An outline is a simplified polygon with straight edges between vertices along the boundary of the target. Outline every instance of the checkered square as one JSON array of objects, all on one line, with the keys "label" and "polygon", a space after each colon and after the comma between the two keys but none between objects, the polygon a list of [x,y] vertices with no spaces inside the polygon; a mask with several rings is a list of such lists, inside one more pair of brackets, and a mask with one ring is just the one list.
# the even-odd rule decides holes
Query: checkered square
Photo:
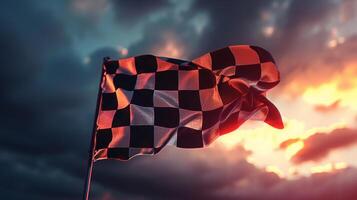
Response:
[{"label": "checkered square", "polygon": [[203,119],[201,120],[203,121],[202,125],[202,129],[204,130],[208,129],[212,127],[218,122],[220,121],[221,111],[222,113],[223,107],[208,111],[203,111],[202,114]]},{"label": "checkered square", "polygon": [[224,105],[228,104],[236,99],[242,95],[238,94],[237,96],[237,90],[229,83],[231,82],[225,82],[220,84],[219,83],[218,88],[219,94],[221,98],[222,102]]},{"label": "checkered square", "polygon": [[109,159],[113,159],[128,160],[130,158],[129,155],[129,148],[108,148],[107,151],[107,158]]},{"label": "checkered square", "polygon": [[236,129],[247,120],[253,116],[259,116],[259,119],[277,128],[283,127],[279,111],[266,97],[266,92],[279,83],[279,73],[269,52],[259,47],[246,45],[231,46],[208,53],[192,61],[146,55],[122,59],[118,61],[106,59],[103,64],[104,68],[104,74],[102,80],[100,102],[96,124],[94,160],[109,159],[116,159],[127,160],[136,155],[158,153],[166,144],[171,144],[181,148],[199,148],[208,145],[221,135],[228,133]]},{"label": "checkered square", "polygon": [[158,90],[155,90],[154,93],[154,107],[172,107],[177,108],[179,107],[178,100],[178,91],[159,90]]},{"label": "checkered square", "polygon": [[112,127],[127,126],[131,125],[130,124],[130,114],[131,114],[130,110],[130,106],[128,104],[128,106],[122,109],[117,109],[115,113],[112,122]]},{"label": "checkered square", "polygon": [[149,89],[140,89],[138,90],[134,90],[133,96],[131,100],[131,104],[133,104],[145,107],[153,107],[153,95],[154,91]]},{"label": "checkered square", "polygon": [[176,128],[167,128],[159,126],[154,126],[154,147],[157,148],[163,147],[163,146],[167,144],[171,137],[175,134],[176,130]]},{"label": "checkered square", "polygon": [[185,127],[179,127],[177,133],[177,147],[184,148],[198,148],[203,147],[203,143],[201,130],[197,130]]},{"label": "checkered square", "polygon": [[181,90],[199,90],[199,70],[180,70],[179,73],[179,85],[178,89]]},{"label": "checkered square", "polygon": [[135,57],[135,64],[136,70],[138,74],[142,73],[155,72],[157,71],[157,66],[156,57],[151,55],[141,55],[143,56],[139,56]]},{"label": "checkered square", "polygon": [[210,55],[211,53],[212,66],[212,70],[216,70],[223,69],[226,67],[235,65],[235,59],[233,54],[229,48],[227,47],[211,52]]},{"label": "checkered square", "polygon": [[247,65],[239,66],[236,67],[235,76],[237,76],[237,77],[253,81],[258,81],[261,77],[261,68],[260,64],[255,64],[251,65]]},{"label": "checkered square", "polygon": [[104,110],[102,111],[100,116],[98,116],[97,123],[98,128],[103,129],[111,128],[112,127],[112,123],[114,116],[116,112],[116,110],[107,110],[109,111]]},{"label": "checkered square", "polygon": [[194,129],[199,130],[201,130],[203,121],[202,112],[200,112],[189,110],[183,109],[179,109],[180,119],[180,125],[185,127]]},{"label": "checkered square", "polygon": [[118,61],[112,60],[110,61],[108,61],[104,63],[104,68],[107,74],[115,74],[117,69],[119,68],[119,64]]},{"label": "checkered square", "polygon": [[112,133],[110,128],[106,129],[100,129],[97,131],[96,138],[96,146],[95,148],[96,150],[108,147],[112,139]]},{"label": "checkered square", "polygon": [[172,128],[176,127],[179,125],[180,119],[179,109],[178,108],[162,107],[155,107],[154,110],[154,124],[157,126]]},{"label": "checkered square", "polygon": [[201,109],[201,105],[199,91],[197,90],[181,90],[183,91],[178,91],[179,107],[184,109],[200,111]]},{"label": "checkered square", "polygon": [[236,65],[249,65],[258,64],[260,63],[260,59],[258,53],[248,45],[243,45],[241,46],[236,46],[230,47],[230,49],[235,56],[235,61]]},{"label": "checkered square", "polygon": [[119,67],[116,71],[116,74],[122,74],[135,75],[137,74],[135,64],[135,59],[131,57],[131,58],[120,59],[119,62]]},{"label": "checkered square", "polygon": [[158,72],[156,73],[155,82],[155,90],[178,90],[178,71],[173,70],[170,70],[166,71]]},{"label": "checkered square", "polygon": [[110,148],[114,148],[119,147],[123,148],[128,147],[130,140],[130,127],[128,126],[124,126],[122,127],[116,127],[111,129],[111,136],[112,136],[110,144],[107,146]]},{"label": "checkered square", "polygon": [[137,79],[141,81],[137,81],[135,87],[136,90],[141,89],[149,89],[154,90],[155,86],[155,73],[142,73],[137,75]]},{"label": "checkered square", "polygon": [[112,110],[116,110],[118,106],[117,97],[116,98],[116,93],[103,93],[102,95],[101,104],[101,108],[103,111]]},{"label": "checkered square", "polygon": [[216,86],[216,77],[210,70],[204,69],[200,69],[199,72],[199,89],[205,89],[212,88]]},{"label": "checkered square", "polygon": [[211,70],[212,70],[212,60],[211,53],[207,53],[202,56],[193,60],[192,62],[206,69]]},{"label": "checkered square", "polygon": [[[201,107],[202,111],[206,111],[213,110],[218,108],[223,107],[223,103],[221,98],[217,87],[212,88],[199,90],[200,100]],[[211,99],[211,101],[207,101],[207,99]]]},{"label": "checkered square", "polygon": [[134,125],[130,126],[130,147],[139,148],[153,148],[154,146],[154,126],[137,126]]},{"label": "checkered square", "polygon": [[127,90],[133,90],[135,88],[136,80],[136,75],[118,74],[114,77],[113,81],[116,89],[121,88]]},{"label": "checkered square", "polygon": [[157,57],[156,59],[158,67],[157,71],[156,72],[166,71],[171,70],[178,70],[181,63],[186,62],[181,60],[176,59],[161,57]]},{"label": "checkered square", "polygon": [[146,107],[140,106],[133,104],[131,104],[130,107],[130,124],[133,125],[154,125],[154,118],[151,116],[153,116],[155,112],[153,107]]}]

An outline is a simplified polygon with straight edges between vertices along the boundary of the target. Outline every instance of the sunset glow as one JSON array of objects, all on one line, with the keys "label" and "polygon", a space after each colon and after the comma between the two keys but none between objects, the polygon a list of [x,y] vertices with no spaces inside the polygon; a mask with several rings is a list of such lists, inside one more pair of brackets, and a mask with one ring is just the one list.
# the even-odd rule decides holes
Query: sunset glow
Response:
[{"label": "sunset glow", "polygon": [[268,165],[268,167],[267,165],[265,169],[267,172],[271,172],[274,173],[280,177],[284,177],[284,173],[276,166],[272,165]]},{"label": "sunset glow", "polygon": [[289,159],[289,160],[300,150],[304,147],[304,143],[303,141],[299,141],[294,143],[293,143],[287,147],[285,151],[287,159]]},{"label": "sunset glow", "polygon": [[272,26],[266,26],[268,27],[264,27],[262,31],[264,36],[266,37],[270,37],[274,34],[275,28]]},{"label": "sunset glow", "polygon": [[344,169],[348,167],[347,163],[343,162],[339,162],[337,163],[329,163],[312,167],[310,170],[311,170],[311,173],[321,173],[332,172],[338,170]]},{"label": "sunset glow", "polygon": [[170,33],[166,33],[164,39],[163,43],[160,44],[154,47],[153,50],[154,54],[167,57],[178,58],[184,56],[184,49],[183,45],[178,42],[174,34]]},{"label": "sunset glow", "polygon": [[349,64],[339,73],[335,75],[329,80],[326,82],[314,87],[308,87],[303,94],[303,99],[308,103],[316,105],[321,104],[326,106],[332,104],[337,101],[341,101],[341,105],[350,107],[357,110],[356,97],[357,99],[357,80],[355,77],[357,73],[357,64]]}]

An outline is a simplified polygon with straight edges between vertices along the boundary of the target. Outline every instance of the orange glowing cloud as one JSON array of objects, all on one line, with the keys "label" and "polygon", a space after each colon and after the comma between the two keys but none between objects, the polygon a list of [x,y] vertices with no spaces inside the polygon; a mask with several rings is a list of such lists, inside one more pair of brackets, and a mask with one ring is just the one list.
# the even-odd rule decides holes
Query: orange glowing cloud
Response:
[{"label": "orange glowing cloud", "polygon": [[300,139],[296,138],[291,138],[293,139],[289,139],[285,141],[280,144],[280,149],[285,149],[291,145],[300,141],[301,141]]},{"label": "orange glowing cloud", "polygon": [[[329,133],[318,133],[314,134],[303,140],[303,144],[302,148],[298,151],[291,157],[291,161],[296,164],[298,164],[309,161],[318,161],[322,159],[328,155],[331,151],[352,145],[357,143],[357,130],[353,129],[343,128],[333,130]],[[284,142],[288,143],[287,141]]]},{"label": "orange glowing cloud", "polygon": [[357,61],[354,52],[357,46],[357,36],[352,37],[342,36],[337,29],[332,28],[327,44],[331,48],[319,49],[313,52],[297,51],[289,54],[281,58],[278,66],[287,67],[284,75],[284,69],[283,71],[283,81],[281,85],[283,90],[284,95],[295,98],[302,95],[305,102],[314,105],[320,105],[328,106],[340,99],[339,105],[342,106],[350,105],[355,108],[357,107],[352,105],[351,99],[355,99],[357,94],[357,79],[355,78],[357,75]]},{"label": "orange glowing cloud", "polygon": [[332,108],[332,107],[336,107],[339,105],[349,107],[357,110],[357,104],[354,102],[357,98],[357,79],[355,78],[357,74],[357,64],[352,64],[346,67],[341,71],[337,73],[324,83],[317,86],[308,86],[303,93],[302,97],[305,102],[315,105],[321,105]]},{"label": "orange glowing cloud", "polygon": [[153,50],[154,54],[161,56],[176,58],[182,58],[184,55],[184,46],[182,45],[183,43],[178,42],[176,37],[174,34],[170,33],[167,33],[163,35],[163,40],[164,42],[159,44],[154,47],[153,46]]},{"label": "orange glowing cloud", "polygon": [[314,109],[317,111],[322,113],[326,113],[329,112],[334,111],[339,108],[340,100],[336,100],[335,102],[331,104],[326,106],[327,105],[319,104],[314,107]]},{"label": "orange glowing cloud", "polygon": [[274,165],[269,165],[265,167],[265,171],[268,172],[274,173],[275,174],[279,176],[280,177],[284,177],[284,174],[282,170],[278,167]]},{"label": "orange glowing cloud", "polygon": [[329,163],[321,165],[311,167],[311,169],[310,170],[312,174],[321,173],[327,173],[334,172],[339,170],[344,169],[348,167],[348,164],[344,162],[339,162],[337,163]]}]

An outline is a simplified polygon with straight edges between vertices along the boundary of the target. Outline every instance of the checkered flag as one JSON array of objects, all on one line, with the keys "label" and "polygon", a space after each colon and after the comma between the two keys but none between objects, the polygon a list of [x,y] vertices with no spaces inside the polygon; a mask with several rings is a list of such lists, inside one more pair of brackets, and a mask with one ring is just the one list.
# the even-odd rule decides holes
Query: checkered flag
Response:
[{"label": "checkered flag", "polygon": [[136,155],[143,154],[154,154],[160,151],[166,144],[172,144],[182,148],[200,148],[208,145],[221,135],[228,133],[236,129],[249,118],[253,117],[263,121],[277,128],[284,128],[278,109],[265,97],[266,91],[279,84],[279,73],[276,67],[275,62],[269,52],[259,47],[246,45],[239,45],[226,47],[206,54],[192,61],[188,61],[150,55],[145,55],[117,60],[106,59],[103,64],[104,70],[101,86],[100,104],[96,124],[94,160],[107,159],[116,159],[127,160]]}]

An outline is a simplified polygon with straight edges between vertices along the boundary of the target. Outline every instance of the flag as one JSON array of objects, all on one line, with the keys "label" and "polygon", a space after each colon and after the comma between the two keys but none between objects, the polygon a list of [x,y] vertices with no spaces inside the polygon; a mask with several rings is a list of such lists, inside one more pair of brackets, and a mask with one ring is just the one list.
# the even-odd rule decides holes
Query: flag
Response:
[{"label": "flag", "polygon": [[127,160],[134,156],[142,154],[157,154],[166,144],[171,144],[181,148],[200,148],[208,145],[221,135],[231,132],[236,129],[247,120],[251,118],[259,119],[276,128],[284,128],[278,109],[266,98],[266,92],[279,83],[279,74],[275,62],[270,53],[260,47],[247,45],[237,45],[227,47],[211,52],[191,61],[148,55],[144,55],[117,60],[106,59],[103,64],[103,75],[101,85],[99,109],[96,121],[94,160],[109,159],[116,159]]}]

